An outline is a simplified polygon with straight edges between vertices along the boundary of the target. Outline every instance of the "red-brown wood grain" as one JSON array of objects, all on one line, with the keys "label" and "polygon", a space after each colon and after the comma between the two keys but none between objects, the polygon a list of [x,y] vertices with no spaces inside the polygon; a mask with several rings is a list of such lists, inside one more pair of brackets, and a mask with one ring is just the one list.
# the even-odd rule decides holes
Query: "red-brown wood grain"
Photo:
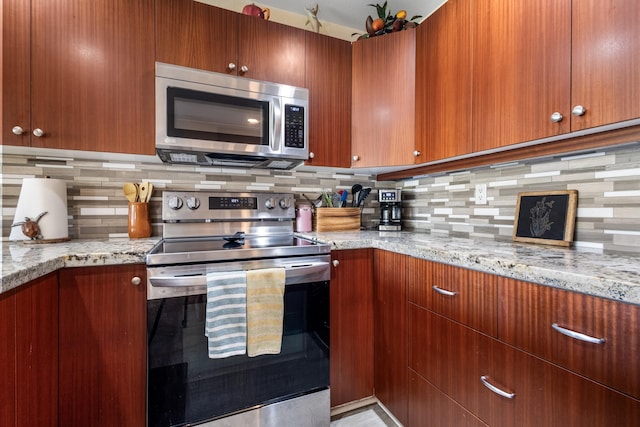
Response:
[{"label": "red-brown wood grain", "polygon": [[406,286],[407,256],[382,250],[376,250],[374,256],[375,279],[374,298],[374,328],[375,332],[374,353],[374,385],[376,397],[404,424],[407,419],[407,318]]},{"label": "red-brown wood grain", "polygon": [[[408,289],[408,300],[429,309],[434,312],[457,321],[492,336],[497,336],[496,293],[496,286],[497,276],[429,261],[416,259],[413,267],[409,268]],[[453,296],[440,293],[435,290],[434,285],[444,292],[455,292]]]},{"label": "red-brown wood grain", "polygon": [[17,426],[31,426],[54,427],[58,425],[58,277],[57,272],[39,278],[19,288],[16,293],[16,329],[17,333],[16,348],[16,378]]},{"label": "red-brown wood grain", "polygon": [[110,1],[106,0],[87,2],[78,0],[61,2],[31,2],[31,126],[44,130],[44,137],[32,137],[31,144],[38,147],[148,154],[155,153],[154,130],[155,105],[154,88],[154,0],[129,1],[125,0]]},{"label": "red-brown wood grain", "polygon": [[[59,272],[60,288],[59,420],[61,426],[144,426],[146,421],[146,286],[146,271],[144,265],[122,265],[118,266],[88,267],[64,269]],[[142,285],[134,286],[130,281],[135,275],[141,279]]]},{"label": "red-brown wood grain", "polygon": [[640,117],[640,99],[637,95],[640,84],[640,62],[637,57],[640,43],[640,1],[613,1],[583,0],[572,2],[572,18],[571,83],[572,109],[576,104],[586,107],[586,113],[582,116],[571,116],[571,127],[573,131],[636,118]]},{"label": "red-brown wood grain", "polygon": [[358,250],[341,250],[332,252],[332,260],[339,262],[338,266],[332,266],[330,294],[331,316],[331,368],[330,373],[331,407],[373,396],[374,325],[373,318],[373,284],[372,249],[360,249]]},{"label": "red-brown wood grain", "polygon": [[16,306],[15,289],[4,293],[0,295],[0,344],[0,367],[0,382],[2,385],[0,388],[0,426],[16,426],[16,329],[15,316]]},{"label": "red-brown wood grain", "polygon": [[364,167],[406,165],[414,163],[415,133],[415,30],[407,30],[357,41],[353,45],[352,70],[352,155],[359,158],[351,164],[356,168]]},{"label": "red-brown wood grain", "polygon": [[253,79],[282,83],[300,87],[304,87],[305,81],[305,39],[307,31],[289,26],[256,18],[256,17],[240,14],[238,18],[238,30],[240,35],[238,50],[238,67],[247,66],[249,70],[243,74],[239,71],[239,75]]},{"label": "red-brown wood grain", "polygon": [[534,1],[511,2],[507,1],[474,0],[473,65],[473,151],[479,151],[537,139],[569,132],[570,120],[566,119],[558,123],[550,122],[551,113],[560,112],[564,117],[569,117],[571,57],[571,0],[560,0],[544,4]]},{"label": "red-brown wood grain", "polygon": [[315,166],[327,166],[349,168],[351,163],[351,43],[315,33],[309,32],[306,35],[306,82],[305,86],[309,91],[309,152],[313,154],[306,163]]},{"label": "red-brown wood grain", "polygon": [[[236,75],[237,71],[238,42],[239,34],[237,29],[238,13],[208,5],[197,1],[187,0],[157,0],[156,5],[156,61],[216,72]],[[236,69],[229,69],[230,63],[236,64]]]},{"label": "red-brown wood grain", "polygon": [[472,151],[472,60],[473,1],[464,0],[450,0],[442,6],[416,29],[416,105],[415,109],[416,147],[421,154],[415,158],[415,163],[422,163],[465,154]]}]

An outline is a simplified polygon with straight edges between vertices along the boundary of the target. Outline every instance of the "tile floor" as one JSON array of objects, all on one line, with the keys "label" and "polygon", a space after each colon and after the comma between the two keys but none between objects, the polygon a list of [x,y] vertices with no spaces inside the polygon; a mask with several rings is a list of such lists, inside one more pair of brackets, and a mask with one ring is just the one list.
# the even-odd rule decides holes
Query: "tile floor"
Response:
[{"label": "tile floor", "polygon": [[366,406],[332,417],[330,425],[332,427],[397,427],[397,425],[380,406],[376,404]]}]

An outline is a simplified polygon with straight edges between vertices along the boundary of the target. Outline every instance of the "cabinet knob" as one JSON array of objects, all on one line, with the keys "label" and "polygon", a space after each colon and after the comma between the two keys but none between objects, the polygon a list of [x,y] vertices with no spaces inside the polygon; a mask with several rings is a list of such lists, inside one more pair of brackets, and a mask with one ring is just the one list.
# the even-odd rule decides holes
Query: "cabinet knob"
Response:
[{"label": "cabinet knob", "polygon": [[315,156],[316,155],[312,152],[309,152],[309,159],[313,159]]},{"label": "cabinet knob", "polygon": [[563,116],[562,114],[558,112],[554,112],[550,117],[551,121],[554,123],[561,122],[563,118]]},{"label": "cabinet knob", "polygon": [[135,286],[136,286],[140,285],[141,281],[141,278],[137,276],[134,276],[131,280],[131,284]]},{"label": "cabinet knob", "polygon": [[340,264],[339,260],[335,259],[337,260],[333,260],[332,263],[334,267],[335,267],[339,266],[339,262]]},{"label": "cabinet knob", "polygon": [[41,137],[45,134],[43,130],[39,128],[37,128],[33,130],[33,135],[37,137]]},{"label": "cabinet knob", "polygon": [[359,160],[359,156],[357,155],[355,155],[352,157],[353,161],[357,161]]},{"label": "cabinet knob", "polygon": [[233,70],[236,68],[236,64],[234,63],[229,63],[228,66],[228,70],[232,71]]},{"label": "cabinet knob", "polygon": [[249,70],[249,69],[246,65],[242,65],[244,66],[241,66],[240,71],[242,74],[246,74]]},{"label": "cabinet knob", "polygon": [[421,155],[421,152],[418,150],[414,150],[413,154],[415,158],[416,157],[417,157]]},{"label": "cabinet knob", "polygon": [[18,126],[14,126],[12,129],[12,133],[16,135],[22,135],[24,133],[24,129],[22,127]]},{"label": "cabinet knob", "polygon": [[577,105],[573,108],[572,113],[575,116],[581,116],[585,114],[586,112],[586,108],[580,105]]}]

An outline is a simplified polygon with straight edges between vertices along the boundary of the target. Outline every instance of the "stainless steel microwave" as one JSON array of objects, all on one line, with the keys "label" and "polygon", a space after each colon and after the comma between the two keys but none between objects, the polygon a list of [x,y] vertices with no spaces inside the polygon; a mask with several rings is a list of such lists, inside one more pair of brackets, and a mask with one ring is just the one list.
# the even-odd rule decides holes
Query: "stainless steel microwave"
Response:
[{"label": "stainless steel microwave", "polygon": [[308,89],[254,80],[156,62],[156,151],[161,160],[168,163],[197,164],[203,165],[279,169],[292,169],[308,158]]}]

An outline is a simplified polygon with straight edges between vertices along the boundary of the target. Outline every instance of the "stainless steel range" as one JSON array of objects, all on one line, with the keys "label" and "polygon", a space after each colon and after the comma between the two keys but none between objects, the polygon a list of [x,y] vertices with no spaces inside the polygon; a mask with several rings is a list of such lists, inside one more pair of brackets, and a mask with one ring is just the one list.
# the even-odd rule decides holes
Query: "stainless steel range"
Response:
[{"label": "stainless steel range", "polygon": [[[223,426],[329,426],[329,246],[297,237],[293,234],[293,222],[295,218],[294,197],[290,194],[191,192],[164,192],[162,212],[164,238],[147,256],[148,294],[148,426],[183,426],[190,425]],[[250,357],[246,354],[220,358],[209,358],[205,328],[208,278],[220,272],[238,272],[273,268],[284,270],[285,280],[283,301],[282,342],[280,353]]]}]

